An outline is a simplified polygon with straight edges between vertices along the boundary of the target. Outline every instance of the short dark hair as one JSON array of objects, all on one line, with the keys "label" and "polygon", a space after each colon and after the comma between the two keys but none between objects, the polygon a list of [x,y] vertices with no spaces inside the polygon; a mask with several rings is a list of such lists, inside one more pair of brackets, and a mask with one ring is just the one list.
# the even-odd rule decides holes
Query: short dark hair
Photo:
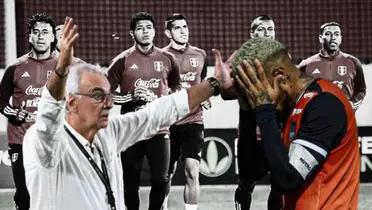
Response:
[{"label": "short dark hair", "polygon": [[258,26],[258,21],[271,21],[269,20],[273,21],[272,17],[271,17],[268,15],[259,15],[257,16],[252,20],[251,25],[251,31],[254,31]]},{"label": "short dark hair", "polygon": [[172,26],[173,26],[172,23],[176,20],[186,20],[186,17],[184,15],[177,13],[175,13],[171,15],[166,19],[165,23],[165,27],[166,29],[171,30]]},{"label": "short dark hair", "polygon": [[55,28],[56,26],[54,21],[53,18],[45,13],[36,13],[29,18],[28,23],[28,33],[31,34],[33,29],[37,22],[41,22],[49,24],[52,28],[52,31],[54,36],[54,40],[51,44],[51,50],[52,52],[55,48],[57,40],[56,39],[56,32]]},{"label": "short dark hair", "polygon": [[325,27],[330,26],[337,26],[341,29],[340,30],[342,30],[341,27],[342,26],[338,23],[333,21],[331,22],[327,22],[321,25],[319,31],[320,36],[322,34],[323,34]]},{"label": "short dark hair", "polygon": [[136,24],[138,21],[143,20],[147,20],[151,21],[155,28],[155,21],[152,15],[146,12],[139,12],[135,14],[131,17],[130,24],[130,30],[133,31],[135,30]]}]

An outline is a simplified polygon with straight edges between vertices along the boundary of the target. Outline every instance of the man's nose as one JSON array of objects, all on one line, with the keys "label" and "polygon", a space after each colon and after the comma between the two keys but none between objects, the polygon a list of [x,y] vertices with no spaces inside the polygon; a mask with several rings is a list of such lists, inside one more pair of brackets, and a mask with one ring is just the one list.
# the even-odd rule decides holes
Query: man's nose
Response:
[{"label": "man's nose", "polygon": [[113,106],[113,101],[112,97],[106,97],[104,103],[105,110],[106,109],[111,109]]},{"label": "man's nose", "polygon": [[144,28],[143,31],[143,33],[147,33],[151,30],[150,29]]}]

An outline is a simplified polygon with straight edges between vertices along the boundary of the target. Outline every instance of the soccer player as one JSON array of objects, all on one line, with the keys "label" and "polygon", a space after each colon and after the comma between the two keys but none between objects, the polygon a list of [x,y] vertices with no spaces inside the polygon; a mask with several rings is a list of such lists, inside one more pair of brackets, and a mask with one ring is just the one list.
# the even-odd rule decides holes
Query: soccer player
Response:
[{"label": "soccer player", "polygon": [[[121,114],[136,111],[146,106],[149,102],[168,94],[170,90],[174,91],[178,89],[180,77],[178,67],[172,55],[154,46],[153,41],[155,35],[154,18],[149,14],[145,12],[140,12],[133,15],[130,22],[130,34],[134,42],[134,46],[120,53],[113,61],[108,70],[108,78],[113,92],[120,86],[120,95],[115,97],[114,102],[122,104],[121,110]],[[168,182],[168,173],[170,157],[170,144],[168,127],[164,127],[155,135],[145,137],[149,141],[142,141],[133,145],[121,154],[124,176],[124,180],[125,200],[128,210],[139,210],[139,199],[138,192],[140,183],[142,163],[146,155],[151,171],[151,187],[149,203],[149,209],[160,209],[163,203],[166,193]],[[145,90],[138,95],[139,90]]]},{"label": "soccer player", "polygon": [[[251,107],[244,99],[240,97],[236,90],[232,90],[232,93],[225,92],[221,95],[224,100],[238,99],[240,109],[239,110],[239,130],[237,146],[237,152],[239,184],[235,192],[235,208],[238,210],[250,210],[251,198],[256,182],[265,176],[268,172],[267,163],[262,151],[262,142],[260,138],[260,132],[259,128],[256,124],[255,115]],[[260,15],[252,19],[250,33],[251,38],[259,37],[263,37],[271,39],[275,39],[275,25],[273,19],[267,15]],[[269,198],[268,205],[268,209],[275,208],[273,200],[274,192],[273,190]]]},{"label": "soccer player", "polygon": [[361,63],[357,58],[340,50],[340,46],[342,41],[341,27],[339,23],[335,22],[328,22],[320,25],[319,37],[319,41],[322,47],[320,52],[302,61],[298,67],[308,75],[316,78],[320,78],[329,80],[336,84],[346,95],[353,107],[355,112],[361,104],[366,92],[366,86]]},{"label": "soccer player", "polygon": [[[197,209],[197,204],[200,191],[199,180],[199,169],[201,149],[204,142],[203,110],[201,104],[187,116],[170,127],[171,153],[169,172],[171,178],[175,172],[177,163],[181,156],[184,166],[184,172],[186,180],[184,191],[185,210]],[[170,41],[169,45],[162,49],[173,54],[175,57],[176,62],[180,68],[180,75],[182,87],[187,88],[200,83],[205,77],[207,72],[206,53],[205,51],[189,44],[189,30],[186,17],[181,14],[173,14],[166,19],[165,24],[165,34]],[[166,208],[167,202],[164,202],[164,208]],[[171,183],[169,181],[169,189]]]},{"label": "soccer player", "polygon": [[[297,68],[283,44],[271,39],[263,38],[255,38],[245,42],[237,53],[232,63],[233,69],[238,76],[235,77],[247,102],[254,110],[257,123],[260,128],[263,144],[263,152],[268,162],[271,177],[272,187],[284,195],[282,209],[288,210],[333,209],[357,209],[359,189],[360,161],[356,122],[353,109],[347,97],[336,85],[329,81],[306,76]],[[283,129],[279,129],[277,114],[286,116]]]},{"label": "soccer player", "polygon": [[[34,123],[37,112],[37,108],[43,87],[55,68],[57,61],[57,57],[53,51],[55,47],[55,24],[53,19],[46,14],[35,14],[28,20],[28,39],[31,51],[17,59],[15,62],[7,67],[2,79],[0,86],[0,112],[8,118],[7,134],[9,145],[9,154],[11,161],[13,176],[16,189],[14,197],[14,202],[19,210],[29,209],[29,196],[26,186],[22,150],[23,138],[27,129]],[[11,103],[8,102],[11,98]]]}]

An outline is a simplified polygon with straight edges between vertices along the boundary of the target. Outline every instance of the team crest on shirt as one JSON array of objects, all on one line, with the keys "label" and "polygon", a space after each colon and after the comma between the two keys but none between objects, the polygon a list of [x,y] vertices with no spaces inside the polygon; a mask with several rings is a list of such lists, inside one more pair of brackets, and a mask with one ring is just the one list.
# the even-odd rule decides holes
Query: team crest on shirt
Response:
[{"label": "team crest on shirt", "polygon": [[338,66],[337,73],[342,76],[344,76],[347,72],[347,66]]},{"label": "team crest on shirt", "polygon": [[11,157],[11,160],[13,163],[17,161],[18,157],[18,153],[13,153]]},{"label": "team crest on shirt", "polygon": [[164,68],[164,66],[163,61],[154,61],[154,70],[159,72],[163,70]]},{"label": "team crest on shirt", "polygon": [[47,79],[50,77],[53,71],[52,70],[48,70],[47,73]]},{"label": "team crest on shirt", "polygon": [[197,58],[190,58],[190,65],[193,67],[198,67],[199,66],[199,62]]}]

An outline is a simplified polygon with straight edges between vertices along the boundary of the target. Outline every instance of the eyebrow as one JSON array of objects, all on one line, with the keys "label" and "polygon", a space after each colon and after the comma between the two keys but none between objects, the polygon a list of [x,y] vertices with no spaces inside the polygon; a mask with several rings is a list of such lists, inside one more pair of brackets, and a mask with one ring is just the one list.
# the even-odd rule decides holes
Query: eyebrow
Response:
[{"label": "eyebrow", "polygon": [[102,92],[106,94],[106,93],[110,93],[110,91],[108,91],[106,92],[103,88],[97,87],[93,87],[93,88],[88,91],[92,93],[93,93],[97,91],[98,91]]}]

